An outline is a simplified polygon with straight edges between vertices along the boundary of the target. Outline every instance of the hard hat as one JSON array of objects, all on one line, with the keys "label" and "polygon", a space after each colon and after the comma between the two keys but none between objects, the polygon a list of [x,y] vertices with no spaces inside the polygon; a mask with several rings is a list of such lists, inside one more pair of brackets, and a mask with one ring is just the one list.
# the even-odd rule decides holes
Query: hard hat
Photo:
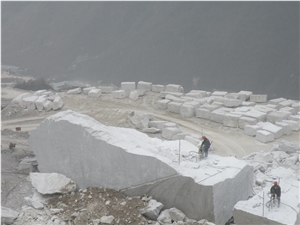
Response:
[{"label": "hard hat", "polygon": [[205,140],[206,138],[206,136],[202,136],[202,139]]},{"label": "hard hat", "polygon": [[277,181],[276,182],[275,180],[274,185],[277,185]]}]

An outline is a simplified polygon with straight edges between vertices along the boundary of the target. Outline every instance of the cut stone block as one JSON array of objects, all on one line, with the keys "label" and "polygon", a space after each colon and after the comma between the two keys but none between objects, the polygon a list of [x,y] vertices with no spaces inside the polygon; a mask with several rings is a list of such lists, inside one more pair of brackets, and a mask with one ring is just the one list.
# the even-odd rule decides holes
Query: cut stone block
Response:
[{"label": "cut stone block", "polygon": [[165,99],[161,100],[160,100],[155,103],[156,108],[161,109],[167,109],[168,108],[168,104],[172,101],[171,100]]},{"label": "cut stone block", "polygon": [[196,110],[195,108],[195,116],[199,118],[210,120],[211,114],[211,112],[209,110],[201,108],[197,108]]},{"label": "cut stone block", "polygon": [[136,83],[134,82],[122,82],[121,85],[121,89],[126,91],[130,91],[128,92],[135,90],[136,88]]},{"label": "cut stone block", "polygon": [[102,89],[95,89],[97,88],[93,89],[88,92],[88,96],[91,98],[96,98],[100,97],[102,93],[101,90]]},{"label": "cut stone block", "polygon": [[91,90],[97,88],[93,86],[94,87],[87,87],[82,89],[83,93],[87,95],[88,95],[88,94]]},{"label": "cut stone block", "polygon": [[218,102],[214,102],[211,104],[219,107],[224,107],[224,103]]},{"label": "cut stone block", "polygon": [[[211,154],[208,158],[195,164],[194,160],[178,164],[178,157],[176,153],[178,148],[178,141],[171,141],[168,145],[165,141],[150,138],[145,134],[132,129],[106,126],[87,116],[69,110],[52,116],[43,121],[30,135],[29,142],[30,146],[38,160],[40,173],[54,172],[61,173],[75,181],[79,188],[85,188],[91,186],[97,186],[120,190],[125,194],[131,196],[141,196],[145,194],[162,203],[167,208],[177,207],[189,218],[197,220],[205,218],[217,224],[225,224],[232,215],[233,206],[240,200],[246,200],[252,193],[252,187],[253,173],[253,168],[245,162],[234,157],[222,157]],[[182,139],[181,144],[181,153],[186,154],[198,148]],[[174,145],[174,149],[169,149],[170,144]],[[84,165],[82,168],[77,165]]]},{"label": "cut stone block", "polygon": [[38,111],[42,111],[44,108],[44,104],[45,104],[47,100],[45,96],[39,96],[37,100],[35,101],[35,105]]},{"label": "cut stone block", "polygon": [[253,109],[251,107],[243,106],[237,108],[233,111],[236,112],[241,112],[242,113],[250,111],[250,109]]},{"label": "cut stone block", "polygon": [[26,108],[31,110],[35,110],[36,108],[35,101],[40,97],[36,96],[29,96],[31,97],[27,97],[22,100],[26,103]]},{"label": "cut stone block", "polygon": [[272,112],[278,111],[276,109],[267,107],[262,105],[256,105],[252,108],[255,110],[268,114]]},{"label": "cut stone block", "polygon": [[173,84],[170,84],[166,85],[165,91],[168,92],[175,92],[182,93],[184,92],[184,88],[180,85]]},{"label": "cut stone block", "polygon": [[211,112],[211,115],[210,119],[215,122],[219,123],[223,123],[224,117],[229,111],[230,113],[230,110],[225,110],[224,108],[221,108],[217,109]]},{"label": "cut stone block", "polygon": [[241,115],[234,114],[228,113],[226,114],[225,115],[223,121],[223,125],[229,127],[233,127],[237,128],[239,125],[239,120],[241,117]]},{"label": "cut stone block", "polygon": [[292,107],[284,107],[279,109],[281,110],[279,111],[286,112],[287,112],[291,114],[292,115],[294,115],[298,112]]},{"label": "cut stone block", "polygon": [[223,105],[225,101],[229,99],[224,98],[226,97],[218,96],[213,96],[213,101],[214,99],[213,103],[218,103],[216,102],[221,103],[223,103]]},{"label": "cut stone block", "polygon": [[144,89],[137,89],[138,96],[144,96],[146,94],[146,90]]},{"label": "cut stone block", "polygon": [[266,143],[271,142],[275,140],[274,135],[274,134],[265,130],[258,130],[256,133],[256,140],[261,141],[259,142]]},{"label": "cut stone block", "polygon": [[187,101],[186,100],[179,98],[170,94],[168,94],[164,97],[167,99],[175,102],[183,103]]},{"label": "cut stone block", "polygon": [[53,102],[48,100],[47,100],[44,104],[43,106],[46,111],[49,111],[53,109]]},{"label": "cut stone block", "polygon": [[224,106],[227,107],[237,107],[241,105],[242,105],[242,101],[237,99],[227,99],[225,100],[224,101]]},{"label": "cut stone block", "polygon": [[276,122],[275,125],[283,128],[283,133],[286,135],[288,135],[292,133],[292,129],[290,125],[286,123],[282,122]]},{"label": "cut stone block", "polygon": [[112,97],[118,99],[122,99],[126,97],[126,91],[124,90],[117,90],[112,92]]},{"label": "cut stone block", "polygon": [[226,98],[231,99],[237,99],[235,100],[239,99],[239,94],[237,93],[229,93],[225,95]]},{"label": "cut stone block", "polygon": [[187,104],[182,104],[180,107],[180,115],[184,118],[190,118],[194,116],[195,116],[195,110],[194,106]]},{"label": "cut stone block", "polygon": [[256,103],[254,102],[243,101],[242,104],[242,106],[255,106]]},{"label": "cut stone block", "polygon": [[53,110],[57,110],[63,107],[63,103],[64,105],[62,98],[60,96],[56,95],[53,101],[52,108]]},{"label": "cut stone block", "polygon": [[272,108],[273,109],[277,109],[278,111],[279,107],[280,106],[273,104],[266,104],[265,107]]},{"label": "cut stone block", "polygon": [[300,115],[291,115],[291,117],[290,115],[288,119],[291,120],[299,122],[300,120]]},{"label": "cut stone block", "polygon": [[296,102],[294,103],[293,103],[291,107],[292,107],[297,111],[295,112],[299,112],[300,110],[300,102]]},{"label": "cut stone block", "polygon": [[168,92],[164,91],[160,93],[160,97],[162,98],[166,98],[167,94],[168,95],[174,96],[179,98],[185,95],[183,94],[185,93],[172,92]]},{"label": "cut stone block", "polygon": [[245,112],[244,116],[246,116],[254,118],[259,122],[262,121],[260,122],[265,122],[267,117],[267,114],[266,113],[255,110],[251,110],[246,112]]},{"label": "cut stone block", "polygon": [[188,105],[190,105],[194,107],[195,108],[199,107],[201,104],[199,101],[188,101],[183,104]]},{"label": "cut stone block", "polygon": [[72,89],[68,91],[67,90],[67,95],[72,95],[79,94],[83,91],[82,90],[81,88],[76,88]]},{"label": "cut stone block", "polygon": [[252,94],[251,96],[250,94],[250,101],[253,102],[259,103],[263,103],[267,102],[267,95],[256,95]]},{"label": "cut stone block", "polygon": [[40,96],[44,95],[44,93],[48,90],[40,90],[36,91],[33,95]]},{"label": "cut stone block", "polygon": [[186,93],[186,97],[187,96],[195,98],[203,98],[207,96],[207,95],[206,91],[196,90],[192,90],[188,93]]},{"label": "cut stone block", "polygon": [[240,94],[240,98],[239,99],[243,101],[248,101],[249,100],[251,95],[253,95],[253,92],[249,91],[241,91],[237,94]]},{"label": "cut stone block", "polygon": [[287,99],[283,98],[275,98],[277,99],[272,99],[267,102],[270,104],[277,105],[281,102],[285,101]]},{"label": "cut stone block", "polygon": [[299,131],[299,129],[300,123],[296,121],[288,120],[283,120],[282,122],[289,124],[291,127],[292,131]]},{"label": "cut stone block", "polygon": [[267,121],[268,121],[272,123],[280,122],[284,120],[288,119],[288,115],[285,113],[277,111],[273,112],[272,112],[267,115]]},{"label": "cut stone block", "polygon": [[242,116],[239,118],[238,125],[239,128],[244,130],[246,125],[253,125],[257,124],[257,120],[254,118],[247,117],[243,116]]},{"label": "cut stone block", "polygon": [[115,90],[114,87],[110,86],[99,86],[99,89],[101,89],[101,92],[104,94],[110,94]]},{"label": "cut stone block", "polygon": [[142,89],[146,91],[151,91],[152,89],[152,83],[150,82],[139,81],[137,85],[137,89]]},{"label": "cut stone block", "polygon": [[26,108],[26,102],[23,101],[24,98],[32,96],[30,93],[24,93],[20,95],[19,95],[12,100],[12,104],[15,105],[19,105],[24,108]]},{"label": "cut stone block", "polygon": [[288,107],[292,106],[295,102],[294,100],[286,100],[284,101],[283,101],[277,104],[279,105],[279,106],[283,108],[284,107]]},{"label": "cut stone block", "polygon": [[261,126],[262,129],[274,134],[274,138],[276,139],[282,137],[284,133],[283,130],[283,128],[275,125],[269,122],[266,122],[262,123],[258,123],[257,125]]},{"label": "cut stone block", "polygon": [[163,127],[162,133],[162,137],[168,139],[168,140],[172,140],[173,136],[179,133],[181,133],[180,129],[179,129],[175,127],[165,127],[164,129]]},{"label": "cut stone block", "polygon": [[208,104],[204,104],[200,106],[201,109],[205,109],[211,112],[217,109],[222,108],[218,105],[212,105]]},{"label": "cut stone block", "polygon": [[244,133],[247,135],[251,136],[255,136],[257,131],[261,129],[261,127],[257,125],[245,125],[244,129]]},{"label": "cut stone block", "polygon": [[165,91],[165,86],[163,85],[152,85],[152,92],[160,93],[161,92]]},{"label": "cut stone block", "polygon": [[278,146],[278,150],[280,151],[283,151],[289,154],[294,153],[296,153],[300,151],[300,147],[299,142],[291,142],[284,140],[280,141],[280,142]]},{"label": "cut stone block", "polygon": [[212,94],[212,96],[222,96],[223,97],[228,94],[228,92],[222,91],[214,91]]},{"label": "cut stone block", "polygon": [[179,114],[180,112],[180,108],[182,104],[183,103],[177,102],[170,102],[168,105],[168,110],[169,112]]}]

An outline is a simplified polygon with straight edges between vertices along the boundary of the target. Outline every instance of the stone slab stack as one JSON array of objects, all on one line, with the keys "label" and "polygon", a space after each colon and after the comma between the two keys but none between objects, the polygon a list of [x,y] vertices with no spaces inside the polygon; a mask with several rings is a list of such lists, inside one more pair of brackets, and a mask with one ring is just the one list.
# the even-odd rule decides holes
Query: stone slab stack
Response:
[{"label": "stone slab stack", "polygon": [[94,88],[96,89],[92,89],[88,92],[88,96],[91,98],[96,98],[100,97],[102,93],[101,90],[101,89]]}]

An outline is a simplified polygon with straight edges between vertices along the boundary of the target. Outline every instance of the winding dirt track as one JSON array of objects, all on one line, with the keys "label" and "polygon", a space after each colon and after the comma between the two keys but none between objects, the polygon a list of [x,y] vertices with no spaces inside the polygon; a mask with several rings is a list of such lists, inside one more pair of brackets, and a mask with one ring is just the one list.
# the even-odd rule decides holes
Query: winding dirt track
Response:
[{"label": "winding dirt track", "polygon": [[[143,113],[151,113],[155,120],[164,120],[176,123],[183,132],[201,137],[204,133],[213,143],[212,148],[214,153],[223,156],[236,156],[237,158],[241,158],[253,152],[260,151],[267,151],[271,149],[274,144],[279,142],[282,138],[278,139],[274,142],[266,144],[261,143],[257,141],[252,137],[243,134],[242,130],[223,127],[223,125],[203,120],[197,118],[187,119],[182,118],[180,115],[171,113],[153,108],[153,104],[158,95],[152,93],[135,102],[128,99],[116,100],[118,99],[112,99],[110,95],[104,95],[97,99],[92,99],[83,94],[80,95],[66,96],[62,110],[70,109],[80,113],[86,114],[106,125],[117,126],[122,126],[128,122],[128,115],[133,111]],[[34,115],[36,116],[5,120],[2,122],[2,129],[8,128],[13,129],[18,126],[22,128],[22,131],[30,131],[34,129],[47,117],[56,113],[54,110],[41,116]],[[288,136],[284,136],[283,138],[290,141],[299,141],[299,133],[294,133]]]}]

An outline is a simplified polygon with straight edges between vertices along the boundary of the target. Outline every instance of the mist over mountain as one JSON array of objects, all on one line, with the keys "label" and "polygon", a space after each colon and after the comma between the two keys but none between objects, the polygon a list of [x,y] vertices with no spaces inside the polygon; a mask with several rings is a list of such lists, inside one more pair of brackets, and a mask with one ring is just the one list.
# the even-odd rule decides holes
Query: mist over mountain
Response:
[{"label": "mist over mountain", "polygon": [[233,92],[243,90],[252,91],[256,94],[268,94],[268,98],[284,97],[299,100],[299,2],[10,2],[1,2],[1,49],[2,65],[14,65],[23,69],[27,68],[26,73],[35,77],[54,78],[58,81],[68,79],[95,82],[99,81],[103,84],[112,83],[119,86],[122,81],[146,81],[155,84],[181,84],[186,92],[192,89],[199,89],[208,91],[221,90]]}]

